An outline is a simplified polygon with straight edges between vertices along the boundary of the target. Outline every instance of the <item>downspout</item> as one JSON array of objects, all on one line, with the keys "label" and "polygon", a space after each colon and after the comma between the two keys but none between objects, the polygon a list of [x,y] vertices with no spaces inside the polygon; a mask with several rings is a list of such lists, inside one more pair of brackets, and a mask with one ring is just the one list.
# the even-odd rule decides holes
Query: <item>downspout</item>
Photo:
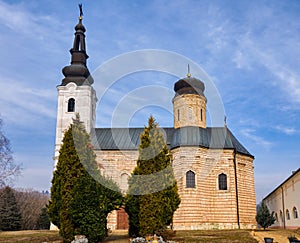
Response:
[{"label": "downspout", "polygon": [[282,203],[283,217],[283,225],[284,229],[286,229],[285,218],[285,209],[284,198],[284,194],[283,187],[281,187],[282,191]]},{"label": "downspout", "polygon": [[236,199],[236,205],[237,215],[237,219],[238,229],[240,229],[240,221],[239,208],[239,204],[238,189],[237,173],[236,155],[236,149],[234,149],[234,159],[233,157],[234,166],[235,182]]}]

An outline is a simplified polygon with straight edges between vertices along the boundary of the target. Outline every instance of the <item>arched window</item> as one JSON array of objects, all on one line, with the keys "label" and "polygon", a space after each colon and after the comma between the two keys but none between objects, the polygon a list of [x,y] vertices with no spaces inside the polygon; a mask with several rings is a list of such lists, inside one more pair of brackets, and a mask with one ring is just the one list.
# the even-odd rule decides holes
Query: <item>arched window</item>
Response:
[{"label": "arched window", "polygon": [[220,175],[219,173],[218,180],[219,190],[227,190],[227,175],[223,173],[221,173]]},{"label": "arched window", "polygon": [[286,211],[286,219],[289,220],[290,220],[290,214],[288,208]]},{"label": "arched window", "polygon": [[298,212],[296,207],[294,207],[293,210],[293,215],[294,219],[298,218]]},{"label": "arched window", "polygon": [[275,218],[278,223],[278,216],[276,212],[275,214]]},{"label": "arched window", "polygon": [[281,210],[280,211],[280,221],[283,222],[283,214]]},{"label": "arched window", "polygon": [[128,177],[129,177],[127,173],[122,173],[121,176],[121,183],[120,187],[123,192],[126,192],[128,188]]},{"label": "arched window", "polygon": [[186,187],[189,188],[195,188],[195,173],[193,171],[189,170],[186,174]]},{"label": "arched window", "polygon": [[74,112],[75,110],[75,99],[74,98],[70,98],[68,101],[68,112]]},{"label": "arched window", "polygon": [[75,50],[80,50],[81,45],[80,44],[80,36],[78,35],[76,36],[75,45]]}]

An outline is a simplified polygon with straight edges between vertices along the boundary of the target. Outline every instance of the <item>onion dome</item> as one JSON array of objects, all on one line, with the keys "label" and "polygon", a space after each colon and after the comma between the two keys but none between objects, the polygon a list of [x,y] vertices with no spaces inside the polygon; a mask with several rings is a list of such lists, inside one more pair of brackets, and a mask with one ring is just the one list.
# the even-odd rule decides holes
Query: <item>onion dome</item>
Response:
[{"label": "onion dome", "polygon": [[191,76],[189,73],[186,78],[183,78],[177,81],[174,86],[174,90],[176,93],[176,97],[177,95],[188,94],[198,94],[202,96],[204,96],[204,92],[205,88],[204,83],[200,80]]}]

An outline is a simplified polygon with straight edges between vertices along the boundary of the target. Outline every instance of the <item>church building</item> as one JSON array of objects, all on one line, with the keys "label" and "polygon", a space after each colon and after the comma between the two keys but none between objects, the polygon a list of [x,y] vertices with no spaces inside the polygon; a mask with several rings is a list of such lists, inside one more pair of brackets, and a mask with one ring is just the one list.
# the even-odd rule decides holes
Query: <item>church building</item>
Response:
[{"label": "church building", "polygon": [[[178,187],[178,191],[181,198],[181,203],[174,215],[173,228],[177,230],[222,229],[251,228],[256,227],[255,217],[256,213],[256,201],[254,183],[254,169],[253,164],[254,156],[242,145],[225,124],[223,127],[206,127],[207,101],[205,95],[205,83],[189,74],[185,77],[174,82],[173,115],[174,127],[163,127],[166,141],[172,155],[172,164]],[[125,194],[128,186],[127,180],[135,167],[138,156],[138,148],[143,127],[133,128],[95,128],[97,95],[93,87],[94,81],[89,72],[87,65],[88,56],[86,52],[85,35],[86,30],[81,15],[75,29],[75,33],[73,46],[70,51],[71,55],[71,64],[63,68],[63,78],[61,84],[57,86],[58,94],[58,103],[55,150],[55,163],[57,160],[64,133],[69,126],[76,114],[78,112],[88,132],[94,131],[93,141],[98,164],[102,174],[111,177],[117,183]],[[119,229],[126,228],[126,214],[123,209],[110,213],[108,220],[108,229]]]}]

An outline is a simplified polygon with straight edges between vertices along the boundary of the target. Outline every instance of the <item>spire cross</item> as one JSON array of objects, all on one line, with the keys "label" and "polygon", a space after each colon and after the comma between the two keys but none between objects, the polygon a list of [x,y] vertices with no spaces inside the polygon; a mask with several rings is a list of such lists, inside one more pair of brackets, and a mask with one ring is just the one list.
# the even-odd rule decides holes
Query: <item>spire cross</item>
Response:
[{"label": "spire cross", "polygon": [[188,63],[188,70],[187,77],[190,78],[191,76],[190,71],[190,67]]},{"label": "spire cross", "polygon": [[79,4],[78,4],[80,12],[80,16],[79,19],[82,19],[83,13],[82,7],[82,3],[81,3]]}]

